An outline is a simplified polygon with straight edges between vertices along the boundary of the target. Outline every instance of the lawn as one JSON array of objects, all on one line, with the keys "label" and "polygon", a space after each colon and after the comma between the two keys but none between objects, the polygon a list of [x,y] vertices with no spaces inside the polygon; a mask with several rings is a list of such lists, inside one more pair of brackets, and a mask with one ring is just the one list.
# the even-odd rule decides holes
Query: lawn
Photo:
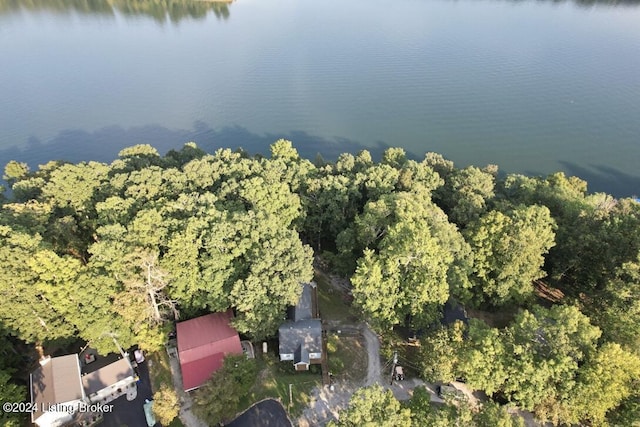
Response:
[{"label": "lawn", "polygon": [[347,302],[347,295],[334,287],[329,282],[330,278],[321,271],[316,269],[314,279],[318,286],[318,302],[321,318],[325,320],[352,322],[357,321],[357,317],[355,309]]},{"label": "lawn", "polygon": [[172,388],[174,387],[169,361],[169,357],[165,351],[160,350],[156,352],[147,354],[146,356],[148,361],[150,378],[152,390],[154,392],[158,390],[162,384],[166,384]]},{"label": "lawn", "polygon": [[469,317],[479,319],[483,321],[488,325],[495,328],[503,328],[510,324],[513,320],[517,314],[518,310],[515,308],[506,308],[494,313],[492,312],[468,308],[466,308]]},{"label": "lawn", "polygon": [[167,427],[185,427],[185,426],[180,419],[181,418],[176,417]]},{"label": "lawn", "polygon": [[[315,371],[295,372],[293,366],[290,362],[281,362],[273,353],[257,355],[256,361],[259,367],[258,380],[247,396],[241,400],[238,411],[243,411],[254,403],[270,397],[280,400],[292,417],[297,417],[309,403],[311,390],[316,386],[321,385],[322,379],[319,366],[311,368]],[[291,395],[289,390],[291,384]]]},{"label": "lawn", "polygon": [[[146,355],[149,368],[149,373],[152,391],[158,390],[162,384],[166,384],[173,389],[174,387],[169,361],[169,357],[165,351],[162,350]],[[185,427],[181,420],[177,417],[166,427]]]},{"label": "lawn", "polygon": [[364,339],[361,335],[351,336],[339,335],[331,332],[328,336],[328,341],[327,346],[329,371],[333,374],[335,379],[344,379],[350,381],[360,381],[365,378],[367,371],[367,357],[366,345]]}]

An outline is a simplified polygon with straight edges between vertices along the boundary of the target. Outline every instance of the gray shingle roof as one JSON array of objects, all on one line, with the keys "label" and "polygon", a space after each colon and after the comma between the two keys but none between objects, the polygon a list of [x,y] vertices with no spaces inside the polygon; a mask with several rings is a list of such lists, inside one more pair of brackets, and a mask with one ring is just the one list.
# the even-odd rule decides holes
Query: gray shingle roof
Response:
[{"label": "gray shingle roof", "polygon": [[294,354],[301,347],[305,349],[308,353],[320,353],[322,349],[322,325],[320,319],[309,319],[296,322],[287,322],[281,325],[279,329],[279,350],[280,354]]},{"label": "gray shingle roof", "polygon": [[98,392],[127,378],[136,376],[130,363],[127,359],[123,358],[102,368],[83,376],[82,381],[84,389],[87,395],[90,395]]},{"label": "gray shingle roof", "polygon": [[307,351],[305,347],[301,344],[298,348],[294,354],[294,364],[303,363],[308,364],[306,365],[310,364],[310,360],[309,351]]},{"label": "gray shingle roof", "polygon": [[313,318],[312,307],[312,289],[309,283],[302,284],[303,289],[299,300],[294,308],[293,319],[295,321],[299,321]]}]

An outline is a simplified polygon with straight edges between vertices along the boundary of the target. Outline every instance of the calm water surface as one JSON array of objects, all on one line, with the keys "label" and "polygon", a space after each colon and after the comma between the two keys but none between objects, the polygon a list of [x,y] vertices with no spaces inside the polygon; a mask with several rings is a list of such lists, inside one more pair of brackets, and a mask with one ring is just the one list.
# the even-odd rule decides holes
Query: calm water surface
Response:
[{"label": "calm water surface", "polygon": [[302,153],[313,158],[318,151],[330,158],[337,153],[367,148],[376,153],[386,146],[401,146],[417,157],[436,150],[460,165],[496,163],[506,172],[547,173],[561,169],[589,180],[591,189],[621,195],[640,194],[640,8],[637,4],[585,6],[572,2],[485,0],[339,0],[239,0],[229,5],[177,2],[167,9],[120,7],[97,1],[90,10],[83,1],[64,0],[51,7],[43,0],[31,0],[26,8],[17,1],[0,0],[0,164],[14,158],[36,165],[52,158],[111,160],[123,146],[148,142],[165,151],[192,139],[208,151],[222,145],[261,151],[279,137],[291,138]]}]

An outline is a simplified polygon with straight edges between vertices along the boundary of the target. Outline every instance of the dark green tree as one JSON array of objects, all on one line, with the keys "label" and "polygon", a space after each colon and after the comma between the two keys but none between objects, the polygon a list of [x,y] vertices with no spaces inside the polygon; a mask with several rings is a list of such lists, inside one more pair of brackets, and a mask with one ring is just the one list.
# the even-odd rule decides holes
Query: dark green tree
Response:
[{"label": "dark green tree", "polygon": [[194,393],[194,413],[209,424],[217,424],[230,419],[236,414],[241,399],[245,397],[257,380],[257,366],[255,360],[240,356],[226,356],[222,368],[215,372],[210,379]]}]

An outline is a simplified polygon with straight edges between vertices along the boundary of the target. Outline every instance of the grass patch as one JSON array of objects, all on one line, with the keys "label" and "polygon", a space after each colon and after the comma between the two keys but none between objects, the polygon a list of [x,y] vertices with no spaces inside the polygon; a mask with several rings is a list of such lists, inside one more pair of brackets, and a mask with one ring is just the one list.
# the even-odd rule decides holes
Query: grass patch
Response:
[{"label": "grass patch", "polygon": [[172,376],[170,367],[169,358],[165,351],[161,350],[146,355],[148,363],[151,386],[153,392],[159,390],[162,384],[167,384],[170,388],[174,389]]},{"label": "grass patch", "polygon": [[331,320],[346,321],[350,322],[357,321],[357,317],[354,309],[345,300],[345,296],[342,292],[335,288],[329,283],[329,279],[325,274],[318,270],[315,271],[314,280],[318,286],[318,302],[321,318],[324,320]]},{"label": "grass patch", "polygon": [[[168,385],[172,389],[174,389],[173,378],[171,373],[169,357],[165,350],[161,350],[146,355],[146,358],[148,366],[152,392],[159,390],[161,385],[164,384]],[[177,417],[166,427],[185,427],[179,417]]]},{"label": "grass patch", "polygon": [[179,417],[177,417],[166,427],[186,427],[182,422]]},{"label": "grass patch", "polygon": [[327,346],[329,371],[333,374],[336,379],[343,379],[351,381],[359,381],[365,378],[367,371],[367,353],[364,338],[359,335],[355,336],[343,336],[332,333],[328,335],[328,341]]},{"label": "grass patch", "polygon": [[467,309],[468,316],[471,318],[475,318],[484,321],[488,325],[495,328],[504,328],[510,324],[518,313],[518,307],[513,308],[506,308],[498,312],[492,312],[468,308]]},{"label": "grass patch", "polygon": [[[278,358],[270,353],[256,359],[259,369],[258,378],[256,383],[245,397],[240,401],[238,411],[243,411],[254,403],[267,398],[273,398],[281,401],[292,417],[298,417],[309,403],[311,390],[322,382],[319,366],[316,374],[312,371],[296,372],[290,362],[280,362]],[[289,387],[290,383],[292,401],[290,401]]]}]

